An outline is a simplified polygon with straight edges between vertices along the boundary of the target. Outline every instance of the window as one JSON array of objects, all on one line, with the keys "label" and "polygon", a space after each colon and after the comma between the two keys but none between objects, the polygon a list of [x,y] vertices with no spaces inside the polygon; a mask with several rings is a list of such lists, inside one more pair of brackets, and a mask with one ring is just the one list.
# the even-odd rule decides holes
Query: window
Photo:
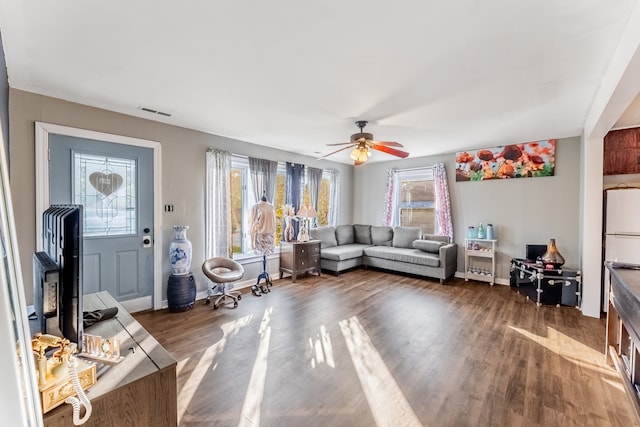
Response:
[{"label": "window", "polygon": [[94,237],[124,235],[132,235],[137,233],[136,160],[86,154],[73,151],[73,203],[83,205],[84,225],[84,237]]},{"label": "window", "polygon": [[331,190],[331,183],[330,174],[328,170],[324,170],[322,179],[320,185],[320,190],[318,200],[317,221],[317,226],[329,226],[329,210]]},{"label": "window", "polygon": [[[252,253],[250,234],[248,228],[252,206],[257,202],[251,190],[250,182],[251,178],[248,159],[242,156],[233,156],[230,174],[230,182],[232,243],[234,256]],[[279,246],[283,230],[283,209],[285,196],[286,168],[285,163],[278,163],[275,198],[274,206],[276,215],[276,246]],[[322,226],[328,225],[328,218],[330,199],[331,180],[329,172],[325,170],[321,181],[318,208],[317,225]],[[304,201],[308,204],[308,188],[305,182],[305,196]]]},{"label": "window", "polygon": [[437,233],[437,226],[432,168],[425,168],[416,170],[404,171],[399,171],[395,192],[396,196],[396,205],[395,225],[410,226],[417,226],[421,228],[423,233],[432,234]]},{"label": "window", "polygon": [[[247,253],[251,253],[251,245],[250,236],[248,228],[252,206],[257,202],[250,188],[250,176],[248,159],[240,156],[233,156],[230,174],[231,219],[232,239],[232,252],[234,255]],[[279,246],[280,238],[282,231],[282,207],[284,203],[285,183],[285,168],[284,164],[279,164],[276,179],[276,193],[274,206],[276,213],[276,246]]]}]

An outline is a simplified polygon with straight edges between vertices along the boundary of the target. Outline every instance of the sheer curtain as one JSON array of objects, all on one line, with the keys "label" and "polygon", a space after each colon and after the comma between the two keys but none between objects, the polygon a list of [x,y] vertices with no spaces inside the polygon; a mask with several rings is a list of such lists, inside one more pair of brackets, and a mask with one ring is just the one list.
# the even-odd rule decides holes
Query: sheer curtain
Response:
[{"label": "sheer curtain", "polygon": [[434,188],[437,220],[439,228],[439,234],[449,236],[451,242],[453,240],[453,231],[451,207],[446,171],[445,166],[443,162],[439,162],[434,167]]},{"label": "sheer curtain", "polygon": [[339,209],[338,209],[340,198],[339,171],[335,169],[330,169],[329,171],[331,187],[330,188],[330,199],[329,204],[328,225],[330,226],[337,226],[339,219]]},{"label": "sheer curtain", "polygon": [[396,209],[395,190],[397,186],[398,174],[398,169],[389,169],[388,171],[386,188],[384,204],[384,209],[382,221],[382,224],[386,226],[394,226],[394,217]]},{"label": "sheer curtain", "polygon": [[249,167],[251,176],[252,188],[256,202],[260,200],[263,194],[266,196],[266,200],[273,204],[275,203],[275,194],[277,170],[277,162],[268,160],[249,157]]},{"label": "sheer curtain", "polygon": [[205,226],[205,258],[220,257],[231,257],[231,240],[230,209],[229,196],[230,188],[229,175],[231,167],[231,156],[229,152],[218,149],[208,149],[206,155],[206,167]]},{"label": "sheer curtain", "polygon": [[[323,174],[323,170],[318,168],[307,167],[307,175],[309,190],[309,202],[311,207],[312,205],[316,212],[318,211],[318,203],[320,190],[320,186]],[[312,225],[313,227],[317,226],[317,218],[312,218]]]},{"label": "sheer curtain", "polygon": [[318,202],[320,190],[320,184],[322,179],[323,173],[323,169],[315,168],[311,167],[307,167],[307,176],[309,187],[309,193],[310,205],[314,207],[317,212],[318,206]]}]

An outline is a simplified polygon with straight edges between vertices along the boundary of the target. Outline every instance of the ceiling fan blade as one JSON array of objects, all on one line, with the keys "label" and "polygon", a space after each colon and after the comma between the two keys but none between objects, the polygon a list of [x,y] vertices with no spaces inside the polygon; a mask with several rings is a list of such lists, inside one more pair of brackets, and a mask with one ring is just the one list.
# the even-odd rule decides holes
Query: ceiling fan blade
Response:
[{"label": "ceiling fan blade", "polygon": [[349,149],[354,144],[350,144],[349,146],[341,148],[337,150],[323,156],[316,159],[317,160],[323,159],[339,152],[345,150]]},{"label": "ceiling fan blade", "polygon": [[371,147],[372,148],[385,153],[391,154],[398,157],[405,158],[409,156],[409,153],[399,150],[383,145],[372,144]]},{"label": "ceiling fan blade", "polygon": [[343,145],[354,144],[354,142],[344,142],[346,143],[341,143],[325,144],[328,146],[338,146]]},{"label": "ceiling fan blade", "polygon": [[389,141],[370,141],[374,144],[382,145],[386,146],[399,147],[403,147],[403,145],[397,142]]}]

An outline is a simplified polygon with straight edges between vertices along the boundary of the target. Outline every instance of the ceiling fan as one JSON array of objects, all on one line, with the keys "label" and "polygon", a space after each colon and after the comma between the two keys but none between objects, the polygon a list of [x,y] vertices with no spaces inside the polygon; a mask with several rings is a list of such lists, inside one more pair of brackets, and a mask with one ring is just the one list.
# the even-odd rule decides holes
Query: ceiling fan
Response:
[{"label": "ceiling fan", "polygon": [[363,132],[364,127],[367,125],[368,121],[355,121],[356,126],[360,128],[360,132],[351,135],[351,141],[346,143],[326,144],[329,146],[335,146],[346,145],[346,146],[326,155],[320,158],[325,158],[341,151],[354,147],[349,157],[354,161],[354,165],[360,165],[366,162],[371,155],[370,149],[373,149],[403,158],[408,157],[409,153],[391,147],[402,147],[404,146],[396,142],[388,141],[373,141],[373,134]]}]

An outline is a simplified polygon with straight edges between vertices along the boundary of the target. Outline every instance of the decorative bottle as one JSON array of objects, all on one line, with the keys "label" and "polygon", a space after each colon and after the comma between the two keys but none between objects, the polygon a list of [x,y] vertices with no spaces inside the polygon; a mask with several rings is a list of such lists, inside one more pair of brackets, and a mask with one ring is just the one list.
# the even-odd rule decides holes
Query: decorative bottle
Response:
[{"label": "decorative bottle", "polygon": [[493,225],[491,224],[487,224],[486,229],[486,239],[491,240],[495,239],[494,238],[493,229]]},{"label": "decorative bottle", "polygon": [[480,223],[477,232],[477,238],[480,239],[485,239],[485,230],[482,223]]},{"label": "decorative bottle", "polygon": [[542,255],[541,260],[545,267],[556,268],[562,266],[565,262],[565,260],[559,252],[556,246],[555,239],[551,238],[549,243],[547,247],[547,251]]},{"label": "decorative bottle", "polygon": [[170,243],[169,252],[170,260],[174,275],[183,275],[189,273],[192,257],[192,243],[186,238],[186,232],[189,227],[185,225],[178,225],[173,227],[175,234],[174,240]]}]

